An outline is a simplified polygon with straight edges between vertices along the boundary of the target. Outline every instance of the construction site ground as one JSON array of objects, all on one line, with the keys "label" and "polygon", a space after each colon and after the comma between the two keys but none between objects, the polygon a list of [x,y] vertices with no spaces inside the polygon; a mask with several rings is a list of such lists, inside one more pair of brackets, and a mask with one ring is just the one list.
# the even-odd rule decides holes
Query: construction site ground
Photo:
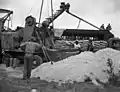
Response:
[{"label": "construction site ground", "polygon": [[[108,84],[103,87],[105,88],[102,88],[93,84],[94,83],[88,82],[81,82],[67,83],[59,85],[57,82],[48,82],[44,80],[42,80],[38,77],[39,78],[32,78],[29,80],[24,80],[21,78],[17,78],[14,76],[9,76],[10,73],[6,72],[6,70],[2,69],[0,69],[0,92],[120,92],[120,87],[118,87],[112,86]],[[19,67],[16,68],[19,70],[23,71],[23,65]],[[38,91],[31,91],[32,89],[36,89]],[[71,57],[71,54],[70,53],[67,57],[66,55],[67,58],[70,55]],[[19,77],[19,72],[18,75]],[[62,56],[64,56],[63,54]]]},{"label": "construction site ground", "polygon": [[0,92],[33,92],[30,90],[35,89],[39,90],[36,92],[119,92],[120,90],[120,88],[118,87],[116,87],[108,85],[104,88],[100,88],[96,86],[91,83],[82,83],[74,82],[73,84],[69,83],[64,84],[60,85],[58,83],[54,82],[48,82],[44,80],[40,80],[39,78],[37,79],[38,78],[33,78],[29,80],[23,80],[20,78],[10,77],[9,78],[7,74],[4,70],[0,70]]}]

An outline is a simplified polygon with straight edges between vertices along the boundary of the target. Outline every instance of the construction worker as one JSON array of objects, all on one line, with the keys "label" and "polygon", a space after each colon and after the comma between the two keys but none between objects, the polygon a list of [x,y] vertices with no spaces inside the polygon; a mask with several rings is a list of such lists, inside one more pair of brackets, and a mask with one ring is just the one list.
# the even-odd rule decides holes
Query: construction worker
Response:
[{"label": "construction worker", "polygon": [[105,30],[104,24],[103,24],[99,27],[103,30]]},{"label": "construction worker", "polygon": [[75,41],[74,48],[80,48],[81,47],[78,41]]},{"label": "construction worker", "polygon": [[54,37],[54,32],[52,32],[53,30],[54,29],[50,29],[46,28],[44,32],[44,42],[46,47],[50,48],[50,47],[54,48],[54,39],[53,41]]},{"label": "construction worker", "polygon": [[3,23],[4,22],[0,21],[0,63],[2,63],[2,56],[3,58],[2,49],[2,43],[1,45],[2,41],[1,43],[2,39],[2,33],[3,27]]},{"label": "construction worker", "polygon": [[33,62],[34,56],[35,51],[42,47],[42,44],[37,43],[35,38],[30,39],[29,41],[22,44],[20,46],[22,50],[25,50],[24,61],[24,72],[23,79],[29,79],[31,75],[32,66]]},{"label": "construction worker", "polygon": [[89,39],[89,43],[88,46],[87,51],[93,51],[93,48],[92,41],[93,40]]},{"label": "construction worker", "polygon": [[106,28],[106,30],[110,30],[108,31],[112,30],[112,28],[110,24],[111,23],[109,23]]},{"label": "construction worker", "polygon": [[74,48],[79,49],[79,54],[81,51],[81,47],[78,41],[76,39],[74,46]]}]

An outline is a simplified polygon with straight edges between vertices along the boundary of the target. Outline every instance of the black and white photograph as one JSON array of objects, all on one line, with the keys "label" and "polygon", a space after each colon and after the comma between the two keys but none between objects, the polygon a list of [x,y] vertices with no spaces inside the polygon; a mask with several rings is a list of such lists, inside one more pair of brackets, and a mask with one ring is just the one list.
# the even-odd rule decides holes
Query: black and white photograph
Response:
[{"label": "black and white photograph", "polygon": [[120,92],[120,0],[0,0],[0,92]]}]

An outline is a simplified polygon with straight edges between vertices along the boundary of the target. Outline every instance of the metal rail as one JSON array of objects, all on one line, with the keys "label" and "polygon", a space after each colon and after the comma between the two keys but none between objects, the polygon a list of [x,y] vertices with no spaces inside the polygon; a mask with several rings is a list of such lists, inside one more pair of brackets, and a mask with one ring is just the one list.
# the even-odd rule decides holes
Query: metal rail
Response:
[{"label": "metal rail", "polygon": [[83,21],[88,24],[100,30],[102,30],[102,29],[98,27],[87,21],[81,18],[70,12],[69,11],[68,9],[66,12],[74,17],[78,18],[79,20]]}]

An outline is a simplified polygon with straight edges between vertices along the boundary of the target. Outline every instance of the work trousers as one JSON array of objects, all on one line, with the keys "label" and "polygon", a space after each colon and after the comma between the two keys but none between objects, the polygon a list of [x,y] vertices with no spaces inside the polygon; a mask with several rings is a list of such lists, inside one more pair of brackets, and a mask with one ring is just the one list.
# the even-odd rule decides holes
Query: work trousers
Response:
[{"label": "work trousers", "polygon": [[32,66],[34,57],[33,54],[25,54],[24,59],[24,73],[23,78],[28,79],[30,78],[31,74]]},{"label": "work trousers", "polygon": [[3,63],[2,58],[3,57],[2,52],[1,39],[0,42],[0,64]]}]

